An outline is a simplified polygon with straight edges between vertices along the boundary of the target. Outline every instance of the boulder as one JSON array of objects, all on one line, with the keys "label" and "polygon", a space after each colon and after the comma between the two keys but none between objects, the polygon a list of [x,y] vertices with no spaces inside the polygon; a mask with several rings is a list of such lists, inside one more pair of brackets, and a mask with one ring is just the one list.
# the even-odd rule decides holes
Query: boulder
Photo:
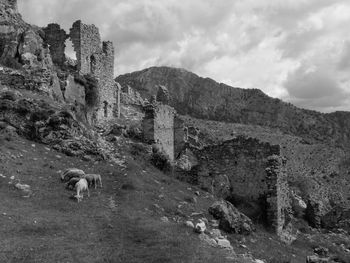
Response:
[{"label": "boulder", "polygon": [[304,216],[307,205],[305,201],[298,195],[297,194],[292,192],[291,196],[292,206],[292,207],[295,217],[300,218],[301,218]]},{"label": "boulder", "polygon": [[223,200],[224,201],[218,201],[213,204],[208,210],[211,215],[216,219],[219,220],[219,228],[229,233],[248,234],[255,230],[252,222],[250,218],[238,211],[238,209],[228,202]]},{"label": "boulder", "polygon": [[16,183],[15,186],[15,188],[23,192],[24,196],[22,197],[29,197],[32,193],[31,188],[30,186],[26,184]]},{"label": "boulder", "polygon": [[194,229],[194,225],[192,221],[186,221],[185,224],[186,226],[191,228]]},{"label": "boulder", "polygon": [[178,159],[176,161],[176,168],[177,168],[183,171],[191,171],[191,169],[197,165],[198,165],[198,161],[194,154],[193,154],[191,150],[187,149],[185,149],[180,155]]},{"label": "boulder", "polygon": [[232,247],[230,241],[225,238],[215,238],[215,242],[216,241],[218,246],[222,248],[231,249],[232,249]]},{"label": "boulder", "polygon": [[200,219],[199,218],[199,222],[195,225],[194,231],[197,233],[203,233],[206,229],[206,225],[204,221]]},{"label": "boulder", "polygon": [[329,255],[329,249],[324,247],[319,246],[319,247],[314,248],[314,253],[321,257],[328,257]]},{"label": "boulder", "polygon": [[316,255],[312,255],[314,256],[307,256],[306,261],[306,263],[326,263],[330,262],[329,258],[322,258]]}]

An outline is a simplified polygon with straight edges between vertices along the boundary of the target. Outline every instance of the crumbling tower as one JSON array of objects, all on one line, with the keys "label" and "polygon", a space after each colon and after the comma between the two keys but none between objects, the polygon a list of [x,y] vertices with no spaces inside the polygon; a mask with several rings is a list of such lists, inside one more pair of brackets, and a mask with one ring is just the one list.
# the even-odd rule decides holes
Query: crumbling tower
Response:
[{"label": "crumbling tower", "polygon": [[120,91],[114,80],[114,50],[113,43],[109,41],[103,42],[101,44],[101,39],[98,28],[94,25],[87,25],[78,20],[72,26],[70,30],[70,35],[77,58],[77,69],[81,75],[89,74],[96,78],[98,82],[98,106],[89,115],[92,123],[102,124],[107,121],[111,120],[119,114],[118,110],[118,95]]}]

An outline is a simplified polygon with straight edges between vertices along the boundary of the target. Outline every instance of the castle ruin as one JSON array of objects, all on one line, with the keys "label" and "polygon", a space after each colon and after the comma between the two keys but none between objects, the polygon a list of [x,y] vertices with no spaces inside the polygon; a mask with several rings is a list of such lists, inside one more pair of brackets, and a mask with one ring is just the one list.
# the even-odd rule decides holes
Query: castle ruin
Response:
[{"label": "castle ruin", "polygon": [[52,59],[55,64],[62,67],[66,61],[65,50],[65,42],[68,38],[72,41],[77,60],[77,71],[82,76],[89,75],[95,78],[97,82],[97,92],[96,105],[87,111],[87,120],[93,124],[103,124],[120,115],[120,90],[114,80],[114,50],[113,43],[109,41],[105,41],[101,42],[101,38],[98,28],[94,25],[86,25],[79,20],[74,22],[68,35],[58,24],[50,24],[44,29],[45,35],[45,40],[49,47]]},{"label": "castle ruin", "polygon": [[[160,102],[154,102],[145,107],[145,116],[143,120],[143,129],[145,141],[158,144],[169,157],[171,163],[175,164],[177,159],[191,159],[188,169],[176,170],[178,177],[196,184],[217,196],[230,201],[247,215],[256,220],[263,220],[286,243],[293,241],[291,218],[292,211],[286,172],[286,160],[282,157],[280,146],[274,145],[251,138],[240,136],[234,139],[225,141],[219,144],[198,147],[189,142],[185,143],[186,138],[191,133],[199,134],[195,127],[185,128],[182,120],[178,118],[173,108]],[[183,154],[191,157],[184,158]]]}]

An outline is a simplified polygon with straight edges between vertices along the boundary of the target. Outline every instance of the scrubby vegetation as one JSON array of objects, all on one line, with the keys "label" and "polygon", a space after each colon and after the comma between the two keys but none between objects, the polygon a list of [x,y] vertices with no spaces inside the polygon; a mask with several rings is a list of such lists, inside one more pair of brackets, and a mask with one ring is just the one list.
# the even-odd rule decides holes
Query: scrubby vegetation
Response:
[{"label": "scrubby vegetation", "polygon": [[83,76],[79,74],[74,75],[74,80],[85,87],[85,99],[87,106],[92,107],[93,107],[97,106],[99,102],[98,83],[97,79],[92,75],[91,74],[87,74]]}]

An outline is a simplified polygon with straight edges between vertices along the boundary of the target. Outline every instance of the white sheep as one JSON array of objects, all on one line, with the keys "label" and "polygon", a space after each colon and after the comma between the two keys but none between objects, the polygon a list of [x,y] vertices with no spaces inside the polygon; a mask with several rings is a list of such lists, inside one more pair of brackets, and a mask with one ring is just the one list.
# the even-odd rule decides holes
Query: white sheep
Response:
[{"label": "white sheep", "polygon": [[88,195],[89,198],[90,196],[89,189],[87,180],[85,178],[81,178],[76,184],[75,186],[76,188],[77,193],[75,197],[76,197],[78,202],[79,202],[83,199],[83,195],[82,193],[83,191],[87,191]]},{"label": "white sheep", "polygon": [[85,178],[88,182],[88,183],[90,187],[93,183],[95,187],[96,190],[98,182],[100,183],[100,185],[101,189],[102,187],[102,182],[101,175],[99,174],[86,174],[82,177]]},{"label": "white sheep", "polygon": [[65,182],[69,181],[72,177],[82,178],[85,173],[84,171],[76,168],[67,168],[61,175],[61,181]]}]

